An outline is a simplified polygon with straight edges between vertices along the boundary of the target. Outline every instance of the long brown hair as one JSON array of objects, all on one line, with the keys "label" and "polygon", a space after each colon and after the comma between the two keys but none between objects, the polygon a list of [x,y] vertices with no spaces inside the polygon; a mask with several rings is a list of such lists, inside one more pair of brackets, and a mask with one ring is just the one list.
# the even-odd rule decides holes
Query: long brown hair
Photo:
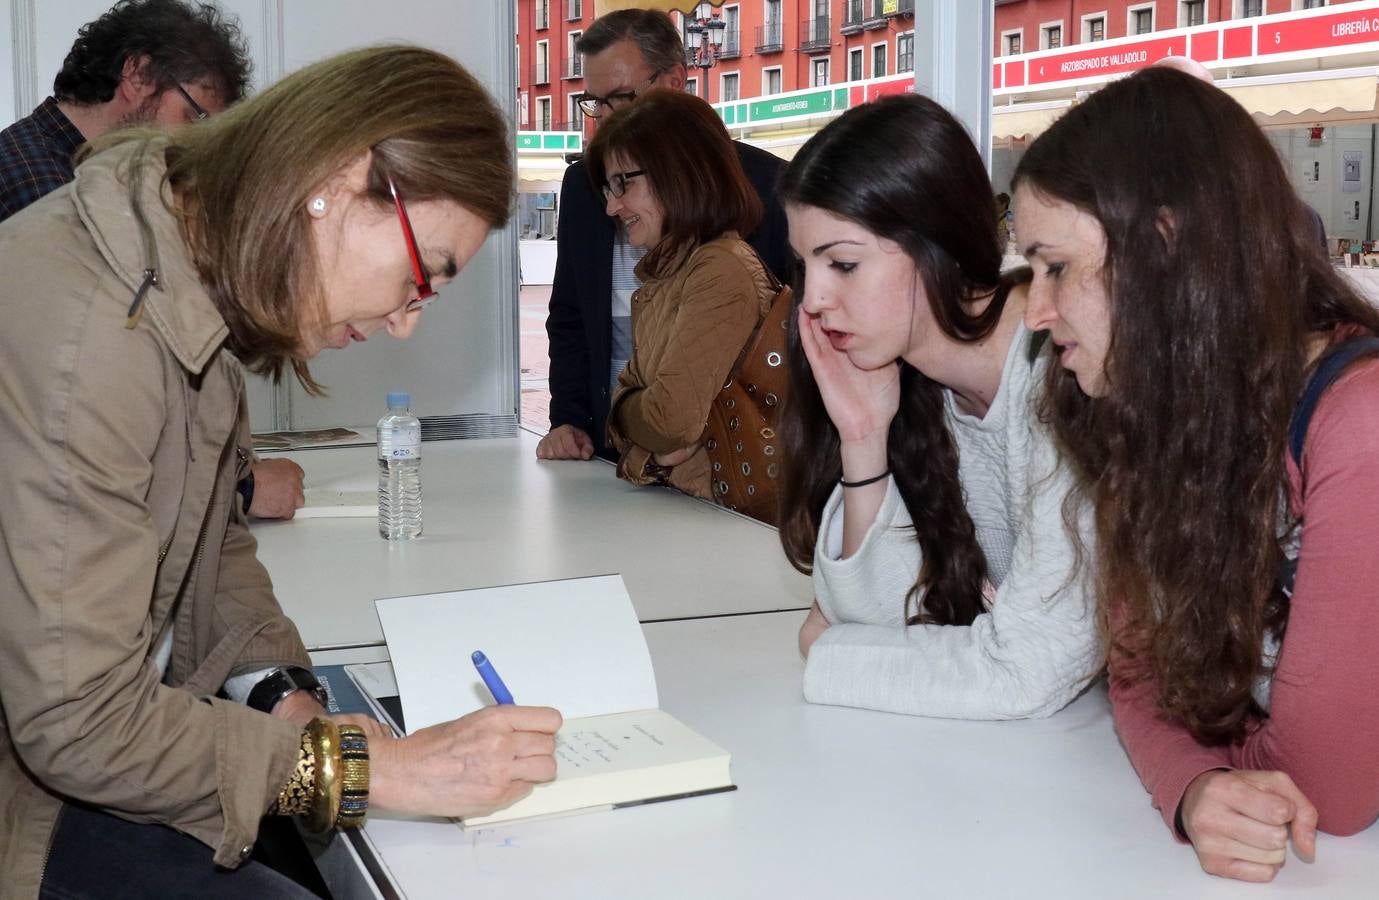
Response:
[{"label": "long brown hair", "polygon": [[1043,411],[1080,484],[1068,503],[1089,498],[1095,510],[1100,618],[1112,638],[1110,664],[1119,674],[1157,679],[1160,710],[1206,744],[1242,739],[1255,713],[1251,686],[1267,669],[1262,646],[1267,632],[1282,636],[1289,609],[1276,581],[1282,559],[1280,527],[1287,524],[1285,447],[1290,416],[1305,382],[1309,339],[1349,322],[1379,331],[1379,316],[1333,271],[1270,143],[1240,105],[1216,88],[1177,71],[1154,67],[1104,88],[1065,115],[1030,147],[1016,171],[1015,184],[1075,206],[1097,218],[1107,237],[1103,274],[1111,308],[1111,338],[1105,366],[1107,395],[1093,400],[1080,391],[1072,374],[1053,367]]},{"label": "long brown hair", "polygon": [[[973,343],[990,335],[1000,321],[1011,282],[1002,280],[993,195],[981,158],[961,124],[938,104],[917,94],[884,99],[848,111],[809,140],[785,169],[777,192],[782,202],[826,210],[898,243],[913,262],[939,329],[950,338]],[[959,481],[957,446],[946,424],[943,386],[901,361],[901,404],[888,433],[888,458],[898,488],[911,517],[923,562],[917,581],[905,598],[908,622],[968,625],[984,610],[982,587],[988,570]],[[785,465],[779,532],[787,557],[802,573],[811,571],[822,510],[841,476],[840,442],[800,343],[797,315],[792,315],[788,340],[790,392],[782,423]],[[986,308],[973,316],[964,306],[971,298],[991,296]],[[805,294],[796,290],[797,305]]]},{"label": "long brown hair", "polygon": [[606,182],[609,159],[616,154],[634,162],[642,171],[663,213],[663,235],[659,243],[648,252],[643,264],[654,276],[665,276],[664,267],[680,257],[682,252],[712,240],[729,230],[744,236],[753,230],[762,216],[762,204],[743,169],[739,157],[723,123],[707,102],[678,90],[660,89],[651,91],[602,122],[586,153],[589,175],[598,189]]},{"label": "long brown hair", "polygon": [[[184,216],[199,274],[230,330],[229,348],[249,370],[278,379],[289,363],[308,391],[319,391],[301,356],[302,336],[325,316],[312,227],[305,207],[312,192],[348,163],[372,149],[367,193],[384,210],[393,205],[384,175],[390,175],[407,200],[450,199],[497,228],[510,216],[513,187],[512,147],[503,115],[477,80],[450,57],[415,46],[385,45],[339,54],[296,71],[258,95],[206,121],[175,130],[166,151],[168,183],[184,197]],[[103,145],[147,137],[146,133],[113,134]]]}]

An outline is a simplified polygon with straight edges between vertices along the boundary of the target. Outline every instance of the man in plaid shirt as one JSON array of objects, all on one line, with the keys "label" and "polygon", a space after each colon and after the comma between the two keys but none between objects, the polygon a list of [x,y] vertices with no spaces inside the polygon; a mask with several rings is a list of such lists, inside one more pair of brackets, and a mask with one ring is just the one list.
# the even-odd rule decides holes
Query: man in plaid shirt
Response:
[{"label": "man in plaid shirt", "polygon": [[[249,75],[248,53],[235,20],[226,20],[215,6],[179,0],[121,0],[104,15],[83,27],[55,79],[53,96],[44,100],[31,114],[0,132],[0,222],[74,179],[73,153],[83,144],[114,129],[134,125],[170,127],[205,118],[244,97]],[[303,501],[303,470],[286,459],[255,460],[239,490],[245,512],[258,518],[291,518]]]},{"label": "man in plaid shirt", "polygon": [[177,0],[122,0],[101,18],[84,26],[54,81],[54,93],[28,115],[0,133],[0,220],[5,219],[74,178],[72,154],[79,146],[115,128],[131,125],[173,126],[207,116],[242,98],[248,83],[248,54],[235,21],[227,21],[214,6]]}]

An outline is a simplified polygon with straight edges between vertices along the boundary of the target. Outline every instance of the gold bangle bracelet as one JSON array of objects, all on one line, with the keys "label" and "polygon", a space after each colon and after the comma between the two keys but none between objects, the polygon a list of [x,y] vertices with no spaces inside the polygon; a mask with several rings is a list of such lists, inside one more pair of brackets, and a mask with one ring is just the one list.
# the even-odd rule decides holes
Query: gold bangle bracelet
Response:
[{"label": "gold bangle bracelet", "polygon": [[339,725],[339,737],[341,764],[341,786],[340,799],[335,824],[339,828],[360,827],[364,822],[367,814],[370,774],[370,768],[367,735],[360,727],[352,725]]},{"label": "gold bangle bracelet", "polygon": [[315,779],[315,758],[311,737],[309,731],[302,731],[298,761],[290,778],[280,790],[278,797],[270,811],[274,815],[286,816],[303,815],[311,812]]},{"label": "gold bangle bracelet", "polygon": [[328,830],[334,823],[339,813],[342,785],[340,776],[342,764],[339,729],[332,719],[317,716],[307,725],[307,732],[311,739],[315,761],[315,777],[312,807],[305,824],[309,831],[320,833]]}]

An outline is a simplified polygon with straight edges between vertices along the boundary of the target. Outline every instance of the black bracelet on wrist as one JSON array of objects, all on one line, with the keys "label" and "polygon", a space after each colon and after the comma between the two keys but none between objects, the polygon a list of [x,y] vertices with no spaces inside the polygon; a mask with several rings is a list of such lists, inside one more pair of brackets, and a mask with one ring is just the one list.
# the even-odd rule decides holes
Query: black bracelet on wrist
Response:
[{"label": "black bracelet on wrist", "polygon": [[891,470],[888,468],[874,477],[852,482],[840,479],[839,484],[844,488],[857,488],[873,484],[891,476]]}]

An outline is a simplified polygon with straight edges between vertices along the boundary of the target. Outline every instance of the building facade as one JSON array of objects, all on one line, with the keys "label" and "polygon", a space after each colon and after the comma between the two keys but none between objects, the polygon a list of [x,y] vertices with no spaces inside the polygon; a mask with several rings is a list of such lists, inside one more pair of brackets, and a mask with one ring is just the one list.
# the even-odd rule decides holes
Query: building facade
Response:
[{"label": "building facade", "polygon": [[1354,0],[996,0],[994,57],[1012,56],[1036,51],[1144,35],[1166,30],[1344,4]]},{"label": "building facade", "polygon": [[[1379,0],[993,0],[995,16],[991,85],[992,178],[1002,190],[1028,142],[1089,91],[1166,56],[1188,56],[1206,65],[1221,88],[1231,94],[1269,131],[1299,192],[1320,212],[1329,235],[1364,240],[1377,231],[1379,166],[1373,151],[1379,130]],[[724,24],[724,51],[711,69],[689,68],[690,88],[714,105],[733,136],[789,158],[807,138],[844,110],[887,94],[914,90],[915,46],[914,0],[737,0],[707,13]],[[589,125],[572,101],[583,89],[582,64],[572,45],[593,20],[593,0],[518,0],[518,172],[530,190],[556,190],[567,155],[581,151]]]},{"label": "building facade", "polygon": [[[716,104],[887,76],[914,71],[914,0],[741,0],[704,10],[724,24],[723,48],[713,66],[704,70],[688,59],[688,89]],[[518,119],[521,130],[554,132],[583,131],[585,123],[573,100],[583,89],[582,62],[573,45],[595,17],[594,0],[517,0]],[[693,19],[677,13],[672,16],[683,31]]]}]

